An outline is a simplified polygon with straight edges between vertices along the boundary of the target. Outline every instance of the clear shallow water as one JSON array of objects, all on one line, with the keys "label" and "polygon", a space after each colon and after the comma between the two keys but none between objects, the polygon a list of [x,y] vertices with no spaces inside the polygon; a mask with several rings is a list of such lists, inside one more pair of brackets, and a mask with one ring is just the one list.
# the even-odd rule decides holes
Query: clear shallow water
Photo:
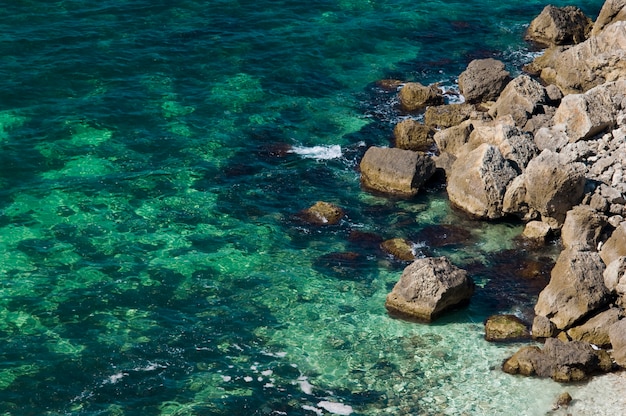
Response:
[{"label": "clear shallow water", "polygon": [[[440,187],[432,187],[413,200],[390,200],[361,191],[357,165],[368,145],[387,145],[398,114],[392,94],[375,88],[375,81],[389,77],[450,85],[473,57],[496,56],[514,70],[532,54],[520,39],[526,24],[543,9],[545,2],[336,1],[283,2],[245,1],[136,1],[12,2],[1,10],[0,212],[0,413],[14,415],[306,415],[335,413],[376,414],[544,414],[563,387],[549,381],[511,377],[499,371],[500,361],[518,347],[490,345],[482,340],[482,321],[493,312],[514,312],[527,318],[550,262],[549,253],[535,253],[515,243],[520,224],[475,224],[451,210]],[[383,301],[405,265],[387,258],[369,241],[372,234],[382,238],[409,237],[423,255],[445,255],[470,271],[480,287],[470,306],[428,326],[388,318]],[[347,211],[342,224],[324,229],[299,223],[295,214],[321,199],[338,204]],[[595,17],[602,1],[579,5]],[[605,383],[596,389],[610,397],[618,384]],[[459,242],[440,241],[448,233],[461,235]],[[531,279],[518,280],[519,270],[530,270]]]}]

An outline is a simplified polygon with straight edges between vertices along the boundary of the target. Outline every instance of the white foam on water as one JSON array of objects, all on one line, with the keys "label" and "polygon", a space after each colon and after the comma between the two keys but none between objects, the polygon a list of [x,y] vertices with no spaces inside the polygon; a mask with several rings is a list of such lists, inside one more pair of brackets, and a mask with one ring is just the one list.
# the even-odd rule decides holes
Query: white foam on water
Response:
[{"label": "white foam on water", "polygon": [[321,401],[316,405],[322,408],[333,414],[346,416],[353,413],[353,409],[351,406],[340,403],[327,401]]},{"label": "white foam on water", "polygon": [[328,146],[317,146],[309,147],[299,146],[295,146],[291,148],[290,153],[294,153],[305,158],[320,160],[328,160],[341,158],[342,154],[341,145],[330,145]]},{"label": "white foam on water", "polygon": [[300,386],[301,390],[306,394],[311,395],[313,391],[313,385],[309,383],[308,378],[304,376],[300,376],[297,381]]},{"label": "white foam on water", "polygon": [[303,404],[302,409],[315,412],[317,414],[321,416],[322,414],[323,416],[323,410],[313,406],[308,405],[304,405]]}]

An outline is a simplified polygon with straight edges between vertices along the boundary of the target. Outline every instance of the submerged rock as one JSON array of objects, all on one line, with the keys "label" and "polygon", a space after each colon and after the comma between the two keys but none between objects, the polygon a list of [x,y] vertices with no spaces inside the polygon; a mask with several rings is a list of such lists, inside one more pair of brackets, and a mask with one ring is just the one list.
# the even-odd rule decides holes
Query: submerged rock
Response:
[{"label": "submerged rock", "polygon": [[397,259],[403,261],[411,261],[415,260],[415,255],[412,243],[406,239],[400,238],[393,238],[395,239],[386,240],[382,242],[381,246],[382,250]]},{"label": "submerged rock", "polygon": [[312,206],[300,212],[298,215],[301,219],[309,223],[317,225],[334,225],[338,223],[345,214],[341,208],[333,204],[322,201],[318,201]]},{"label": "submerged rock", "polygon": [[396,284],[393,289],[387,296],[385,305],[390,314],[426,322],[430,322],[446,310],[468,301],[474,292],[474,284],[465,271],[451,264],[449,260],[444,257],[437,258],[426,258],[417,260],[405,268],[400,279]]},{"label": "submerged rock", "polygon": [[404,196],[414,196],[422,185],[434,174],[436,168],[433,159],[422,153],[394,148],[369,147],[360,164],[361,180],[364,187],[377,191],[390,194]]}]

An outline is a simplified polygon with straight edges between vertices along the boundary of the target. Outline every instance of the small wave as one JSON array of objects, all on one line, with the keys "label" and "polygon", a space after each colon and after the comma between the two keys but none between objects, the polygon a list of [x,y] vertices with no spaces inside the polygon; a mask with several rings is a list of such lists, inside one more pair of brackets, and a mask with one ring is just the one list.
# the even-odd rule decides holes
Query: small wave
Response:
[{"label": "small wave", "polygon": [[289,152],[297,154],[305,158],[309,158],[319,160],[323,160],[336,159],[342,157],[342,151],[340,145],[331,145],[329,146],[315,146],[311,147],[297,146],[292,147]]}]

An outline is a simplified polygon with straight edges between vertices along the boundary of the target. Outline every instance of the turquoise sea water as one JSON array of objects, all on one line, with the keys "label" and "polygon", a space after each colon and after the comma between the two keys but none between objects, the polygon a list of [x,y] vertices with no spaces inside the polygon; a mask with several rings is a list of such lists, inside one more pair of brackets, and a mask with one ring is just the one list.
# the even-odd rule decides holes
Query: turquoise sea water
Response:
[{"label": "turquoise sea water", "polygon": [[[516,241],[521,224],[472,222],[449,208],[442,186],[432,185],[413,200],[396,200],[373,195],[359,188],[358,162],[369,145],[389,145],[394,123],[404,116],[397,111],[394,94],[376,87],[376,80],[394,78],[454,87],[455,79],[472,58],[501,58],[514,72],[534,54],[521,38],[526,25],[548,2],[539,1],[289,1],[210,1],[84,0],[44,2],[23,0],[2,4],[0,41],[0,415],[436,415],[544,415],[563,387],[550,381],[505,376],[498,367],[519,345],[494,346],[483,341],[483,320],[492,313],[515,313],[530,320],[533,300],[545,281],[556,246],[538,253]],[[377,248],[377,240],[399,237],[414,241],[419,255],[445,255],[469,270],[479,287],[470,305],[428,326],[392,319],[385,312],[384,299],[406,265],[388,257]],[[340,225],[319,228],[299,222],[297,213],[319,200],[335,203],[347,212]],[[553,2],[557,5],[577,4],[594,19],[603,1]]]}]

